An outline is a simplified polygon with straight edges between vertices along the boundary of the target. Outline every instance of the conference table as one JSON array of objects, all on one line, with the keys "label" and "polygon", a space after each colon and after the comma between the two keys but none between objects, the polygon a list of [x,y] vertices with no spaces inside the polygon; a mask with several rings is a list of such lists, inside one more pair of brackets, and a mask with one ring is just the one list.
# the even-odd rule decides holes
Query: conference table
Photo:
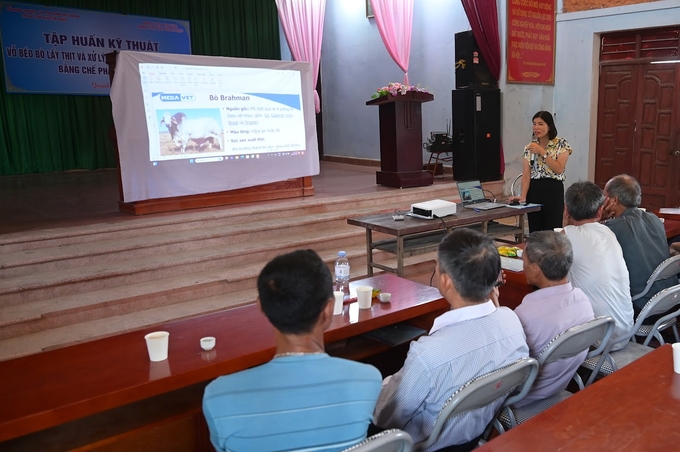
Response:
[{"label": "conference table", "polygon": [[672,347],[666,344],[579,392],[560,403],[492,440],[476,450],[480,452],[587,451],[676,451],[680,442],[680,375],[673,372]]},{"label": "conference table", "polygon": [[680,236],[680,220],[672,220],[666,219],[664,222],[664,228],[666,232],[667,239],[674,238],[672,237]]},{"label": "conference table", "polygon": [[[272,359],[275,352],[274,330],[255,304],[240,307],[53,350],[0,363],[0,451],[23,450],[212,450],[201,410],[203,387],[214,378],[262,364]],[[334,316],[330,328],[324,333],[328,354],[357,360],[390,349],[389,345],[365,338],[364,333],[402,322],[427,330],[435,317],[448,310],[449,306],[436,289],[388,274],[383,274],[350,283],[350,288],[365,284],[392,293],[391,303],[381,303],[374,299],[371,309],[359,309],[357,302],[345,304],[342,315]],[[144,334],[157,330],[169,331],[169,358],[161,362],[149,362]],[[205,352],[199,346],[200,337],[215,336],[216,348]]]},{"label": "conference table", "polygon": [[[524,215],[531,212],[540,211],[540,206],[504,207],[483,211],[477,211],[473,209],[463,208],[462,204],[457,205],[457,214],[435,219],[424,219],[406,215],[403,220],[395,220],[392,213],[383,213],[348,219],[348,224],[365,228],[366,232],[367,267],[367,275],[372,276],[374,267],[403,277],[404,271],[404,258],[407,257],[434,251],[443,237],[454,228],[463,227],[469,227],[474,228],[492,237],[516,236],[515,242],[520,243],[524,242]],[[375,249],[396,255],[397,262],[396,267],[374,262],[373,253]],[[517,217],[516,226],[495,222],[499,219]],[[373,232],[381,233],[394,237],[383,240],[374,241]]]}]

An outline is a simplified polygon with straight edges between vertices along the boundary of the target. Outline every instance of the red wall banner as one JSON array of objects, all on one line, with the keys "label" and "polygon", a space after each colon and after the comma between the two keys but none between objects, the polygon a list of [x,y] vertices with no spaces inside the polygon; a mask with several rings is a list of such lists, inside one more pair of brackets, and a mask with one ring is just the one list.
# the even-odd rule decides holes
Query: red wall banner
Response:
[{"label": "red wall banner", "polygon": [[508,0],[507,5],[507,83],[554,84],[555,28],[555,0]]}]

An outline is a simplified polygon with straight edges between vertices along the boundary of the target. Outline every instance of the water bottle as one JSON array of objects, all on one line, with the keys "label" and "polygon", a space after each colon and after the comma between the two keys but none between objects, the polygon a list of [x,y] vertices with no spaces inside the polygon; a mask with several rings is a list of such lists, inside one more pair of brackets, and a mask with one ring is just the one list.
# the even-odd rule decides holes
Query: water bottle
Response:
[{"label": "water bottle", "polygon": [[335,264],[335,276],[334,291],[342,291],[344,294],[343,298],[346,302],[350,297],[349,285],[350,275],[350,264],[345,251],[339,251]]}]

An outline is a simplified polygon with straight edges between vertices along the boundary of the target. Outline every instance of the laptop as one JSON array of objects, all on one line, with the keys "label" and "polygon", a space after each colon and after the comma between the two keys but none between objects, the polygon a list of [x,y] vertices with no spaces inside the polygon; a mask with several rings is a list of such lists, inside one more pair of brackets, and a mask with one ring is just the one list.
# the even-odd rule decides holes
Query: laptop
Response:
[{"label": "laptop", "polygon": [[484,196],[484,192],[480,180],[467,181],[457,182],[457,186],[460,197],[462,201],[463,207],[478,210],[489,210],[502,207],[506,207],[508,205],[492,202]]}]

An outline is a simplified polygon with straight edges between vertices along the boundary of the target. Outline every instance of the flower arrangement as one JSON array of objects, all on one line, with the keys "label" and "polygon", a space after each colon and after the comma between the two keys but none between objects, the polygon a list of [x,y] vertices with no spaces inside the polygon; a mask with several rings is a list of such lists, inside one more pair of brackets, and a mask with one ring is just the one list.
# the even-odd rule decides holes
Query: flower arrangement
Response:
[{"label": "flower arrangement", "polygon": [[396,97],[398,95],[404,95],[408,92],[412,91],[417,92],[429,93],[428,90],[419,86],[413,86],[405,85],[397,82],[393,82],[388,84],[388,85],[378,89],[371,97],[373,99],[388,95],[389,94]]}]

